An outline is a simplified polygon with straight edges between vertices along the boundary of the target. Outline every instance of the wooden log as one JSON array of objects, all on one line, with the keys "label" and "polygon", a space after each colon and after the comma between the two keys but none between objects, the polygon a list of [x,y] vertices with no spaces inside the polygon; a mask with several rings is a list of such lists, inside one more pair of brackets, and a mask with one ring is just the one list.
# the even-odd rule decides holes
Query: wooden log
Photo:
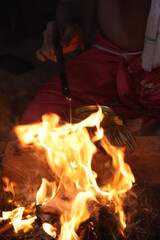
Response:
[{"label": "wooden log", "polygon": [[[14,141],[8,143],[5,151],[5,155],[3,161],[3,175],[9,178],[10,181],[15,183],[15,185],[18,189],[19,192],[25,192],[29,197],[30,191],[31,193],[33,187],[37,190],[41,183],[41,180],[43,177],[48,179],[49,181],[53,181],[54,177],[48,165],[43,152],[39,152],[35,151],[32,147],[24,148],[20,147],[19,143]],[[160,184],[160,137],[146,137],[138,136],[134,138],[136,143],[135,147],[135,151],[126,151],[125,160],[129,164],[137,182],[143,183],[145,182],[149,184]],[[107,158],[107,164],[109,164],[107,155],[99,151],[94,157],[93,166],[94,170],[98,173],[98,182],[102,185],[106,178],[110,178],[112,171],[107,171],[105,166]],[[110,169],[110,166],[107,167]]]},{"label": "wooden log", "polygon": [[1,216],[1,212],[3,208],[3,201],[4,197],[3,192],[2,188],[3,190],[2,175],[3,171],[2,170],[2,160],[4,156],[5,149],[7,144],[6,142],[0,142],[0,203],[1,201],[0,208],[0,214]]},{"label": "wooden log", "polygon": [[145,182],[149,184],[160,184],[160,137],[154,136],[138,136],[134,138],[136,143],[135,147],[135,151],[131,152],[126,152],[126,155],[125,160],[130,166],[135,176],[136,181],[141,183]]},{"label": "wooden log", "polygon": [[6,142],[0,142],[0,157],[4,157],[1,155],[3,154],[7,144]]},{"label": "wooden log", "polygon": [[55,178],[47,163],[46,157],[44,152],[36,149],[32,146],[26,147],[21,147],[21,146],[17,141],[13,141],[8,143],[6,148],[5,150],[5,154],[3,160],[3,177],[7,177],[13,184],[15,192],[19,195],[23,194],[27,199],[27,201],[34,201],[36,193],[40,186],[42,181],[42,178],[45,178],[49,180],[49,181],[53,181]]},{"label": "wooden log", "polygon": [[[152,136],[136,136],[135,138],[134,136],[135,142],[135,149],[136,150],[132,151],[128,148],[126,148],[125,155],[125,162],[128,163],[135,177],[136,182],[140,183],[153,184],[160,184],[160,137]],[[112,166],[108,156],[102,152],[98,152],[95,156],[93,162],[93,168],[98,174],[97,182],[101,184],[105,183],[106,179],[110,179],[112,172]]]}]

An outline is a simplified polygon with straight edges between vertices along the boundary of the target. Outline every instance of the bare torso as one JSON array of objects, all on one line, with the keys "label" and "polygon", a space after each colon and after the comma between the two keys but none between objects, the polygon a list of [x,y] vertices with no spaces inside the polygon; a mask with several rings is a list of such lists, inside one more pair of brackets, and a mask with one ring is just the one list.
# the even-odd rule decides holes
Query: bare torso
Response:
[{"label": "bare torso", "polygon": [[146,24],[149,11],[151,3],[151,0],[99,0],[98,3],[97,16],[100,27],[107,39],[118,46],[126,50],[131,51],[139,51],[143,50],[144,36],[146,28]]}]

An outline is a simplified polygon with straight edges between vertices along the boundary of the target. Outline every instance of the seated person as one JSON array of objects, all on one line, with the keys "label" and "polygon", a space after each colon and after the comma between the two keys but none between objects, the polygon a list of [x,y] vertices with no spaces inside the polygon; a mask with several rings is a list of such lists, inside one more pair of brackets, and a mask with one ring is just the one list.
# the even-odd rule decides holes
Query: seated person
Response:
[{"label": "seated person", "polygon": [[[148,0],[98,0],[61,0],[58,7],[57,12],[56,21],[48,23],[47,27],[44,33],[44,42],[41,50],[37,53],[38,59],[45,61],[49,59],[56,62],[55,51],[55,45],[59,31],[61,35],[61,43],[64,53],[72,52],[79,47],[83,50],[80,55],[66,63],[68,82],[72,98],[72,108],[88,105],[92,105],[96,104],[110,106],[120,116],[125,119],[143,118],[143,125],[144,129],[148,129],[154,126],[158,126],[160,122],[160,85],[159,81],[160,71],[160,51],[155,50],[157,46],[156,38],[158,30],[158,21],[160,13],[160,1]],[[61,87],[58,73],[38,91],[24,113],[22,119],[22,123],[30,123],[41,120],[41,116],[46,113],[56,113],[64,119],[69,115],[69,109],[68,102],[61,92]],[[96,39],[91,46],[86,50],[85,47],[93,21],[94,11],[96,11],[98,26],[96,30]],[[155,53],[159,54],[154,58]],[[150,22],[154,20],[154,23]]]}]

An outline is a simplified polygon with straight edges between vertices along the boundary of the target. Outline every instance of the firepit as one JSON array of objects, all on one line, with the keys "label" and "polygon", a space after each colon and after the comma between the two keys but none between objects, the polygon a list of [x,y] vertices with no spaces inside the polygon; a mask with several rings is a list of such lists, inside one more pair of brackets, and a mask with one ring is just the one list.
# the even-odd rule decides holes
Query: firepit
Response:
[{"label": "firepit", "polygon": [[[125,149],[113,146],[103,134],[103,129],[99,126],[103,118],[101,108],[99,111],[93,114],[79,123],[75,124],[68,124],[60,125],[58,116],[54,115],[47,115],[43,116],[43,122],[32,125],[24,126],[18,126],[16,130],[19,140],[11,142],[4,147],[3,170],[2,182],[4,191],[1,197],[3,203],[2,210],[4,211],[1,224],[0,233],[2,239],[92,239],[146,239],[153,239],[158,236],[159,227],[158,222],[159,221],[158,206],[152,205],[151,200],[152,192],[150,187],[145,183],[134,182],[134,176],[142,176],[147,180],[146,176],[150,175],[150,167],[144,169],[143,174],[141,169],[135,170],[137,164],[133,165],[134,175],[126,161],[130,163],[138,152],[126,153],[126,158],[125,160]],[[92,135],[88,133],[87,127],[94,127],[96,131]],[[101,148],[97,148],[95,144],[98,140],[101,144]],[[139,161],[139,166],[144,165],[143,161]],[[156,225],[152,227],[151,221]],[[142,157],[146,154],[142,152]]]}]

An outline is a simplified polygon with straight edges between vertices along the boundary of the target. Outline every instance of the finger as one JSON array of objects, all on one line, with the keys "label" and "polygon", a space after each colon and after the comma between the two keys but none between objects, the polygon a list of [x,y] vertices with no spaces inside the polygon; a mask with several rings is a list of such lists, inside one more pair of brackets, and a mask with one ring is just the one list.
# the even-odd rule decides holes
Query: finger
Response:
[{"label": "finger", "polygon": [[56,62],[56,57],[54,51],[55,50],[48,50],[41,48],[43,49],[38,50],[37,53],[37,58],[42,61],[44,62],[48,59],[52,61]]},{"label": "finger", "polygon": [[63,35],[61,37],[61,42],[62,46],[68,46],[70,43],[72,39],[76,32],[73,26],[69,25],[66,25],[66,27],[64,29]]},{"label": "finger", "polygon": [[60,30],[56,22],[49,22],[47,25],[46,29],[43,33],[44,43],[44,48],[49,49],[55,49],[56,46],[55,45],[57,41],[57,39],[60,33]]},{"label": "finger", "polygon": [[37,59],[43,62],[45,62],[47,59],[43,54],[41,49],[37,50],[36,53]]},{"label": "finger", "polygon": [[63,49],[64,54],[69,53],[74,51],[79,47],[80,43],[80,38],[78,34],[74,36],[71,41],[69,45],[68,46],[64,46]]}]

